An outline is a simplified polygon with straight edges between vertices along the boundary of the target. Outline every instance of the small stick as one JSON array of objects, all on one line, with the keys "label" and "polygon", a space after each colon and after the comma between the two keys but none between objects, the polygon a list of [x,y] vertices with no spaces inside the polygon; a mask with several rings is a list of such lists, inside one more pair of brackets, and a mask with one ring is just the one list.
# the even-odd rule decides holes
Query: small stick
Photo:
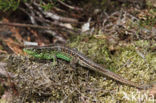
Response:
[{"label": "small stick", "polygon": [[0,25],[6,25],[10,26],[23,27],[28,27],[33,28],[42,29],[55,30],[55,29],[50,26],[44,26],[34,25],[28,24],[14,23],[10,23],[0,22]]},{"label": "small stick", "polygon": [[60,0],[58,0],[59,3],[71,9],[81,11],[84,9],[78,7],[74,7],[67,4]]}]

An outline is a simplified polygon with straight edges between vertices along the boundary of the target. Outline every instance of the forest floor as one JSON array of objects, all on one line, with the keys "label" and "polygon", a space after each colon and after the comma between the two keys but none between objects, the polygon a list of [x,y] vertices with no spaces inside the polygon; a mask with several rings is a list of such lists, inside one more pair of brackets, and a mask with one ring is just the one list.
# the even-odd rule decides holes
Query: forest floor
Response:
[{"label": "forest floor", "polygon": [[[108,5],[112,8],[107,7],[100,9],[95,6],[94,8],[92,4],[83,5],[80,9],[80,6],[73,10],[61,7],[62,4],[60,0],[56,7],[49,10],[41,10],[37,2],[33,2],[32,4],[24,3],[15,12],[2,13],[0,25],[0,98],[1,96],[0,102],[18,102],[23,103],[27,102],[34,103],[46,103],[57,102],[92,103],[90,102],[99,103],[154,103],[156,96],[156,87],[155,85],[147,90],[138,90],[137,88],[122,84],[105,76],[80,66],[73,67],[70,63],[60,60],[59,59],[56,66],[52,66],[52,60],[41,60],[32,58],[25,53],[23,51],[24,46],[29,44],[34,45],[43,46],[53,44],[64,44],[72,48],[76,48],[90,59],[111,71],[124,77],[125,78],[138,84],[149,84],[156,81],[156,8],[155,4],[147,3],[145,7],[139,7],[133,4],[130,5],[125,3],[120,4],[113,1]],[[58,13],[58,17],[62,17],[57,23],[54,18],[49,16],[49,14]],[[43,9],[48,6],[42,5]],[[42,23],[42,26],[38,25]]]}]

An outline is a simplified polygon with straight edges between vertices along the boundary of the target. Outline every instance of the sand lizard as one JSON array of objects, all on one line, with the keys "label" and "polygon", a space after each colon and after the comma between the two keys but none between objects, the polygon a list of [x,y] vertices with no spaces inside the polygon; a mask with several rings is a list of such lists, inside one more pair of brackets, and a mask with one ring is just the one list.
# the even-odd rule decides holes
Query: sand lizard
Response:
[{"label": "sand lizard", "polygon": [[88,58],[77,50],[76,49],[72,49],[68,47],[59,45],[56,45],[52,46],[44,46],[38,47],[40,46],[32,47],[26,47],[24,50],[27,54],[32,55],[34,57],[44,59],[53,59],[54,63],[55,62],[57,58],[62,59],[71,63],[77,63],[81,65],[82,66],[84,66],[92,70],[100,73],[112,79],[114,79],[114,80],[127,85],[135,87],[139,89],[145,89],[145,85],[140,85],[129,80],[128,80],[121,76],[109,70],[104,68],[100,65],[94,62],[90,59]]}]

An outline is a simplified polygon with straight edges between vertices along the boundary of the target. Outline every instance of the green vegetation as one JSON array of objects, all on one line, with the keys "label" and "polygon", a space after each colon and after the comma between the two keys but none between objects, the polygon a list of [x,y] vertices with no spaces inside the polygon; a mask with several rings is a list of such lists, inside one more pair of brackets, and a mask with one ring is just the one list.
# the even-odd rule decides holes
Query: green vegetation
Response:
[{"label": "green vegetation", "polygon": [[[18,7],[21,1],[22,0],[0,0],[0,10],[5,11],[3,12],[10,10],[15,11]],[[23,0],[25,1],[27,0]]]},{"label": "green vegetation", "polygon": [[55,4],[49,3],[45,4],[41,2],[40,4],[42,8],[46,11],[51,9],[54,5]]},{"label": "green vegetation", "polygon": [[152,27],[155,25],[156,25],[156,8],[149,8],[147,13],[145,14],[147,15],[143,15],[142,19],[141,19],[139,24],[141,25],[139,26],[145,27],[149,27],[147,28]]},{"label": "green vegetation", "polygon": [[[2,10],[4,12],[11,10],[9,11],[15,11],[17,8],[18,10],[18,8],[20,4],[20,3],[25,2],[29,2],[29,0],[0,0],[0,10]],[[45,4],[46,3],[41,2],[44,0],[40,0],[40,4],[43,9],[45,10],[49,10],[55,5],[56,5],[57,0],[53,0],[53,2],[49,2]],[[64,0],[60,0],[62,1]]]}]

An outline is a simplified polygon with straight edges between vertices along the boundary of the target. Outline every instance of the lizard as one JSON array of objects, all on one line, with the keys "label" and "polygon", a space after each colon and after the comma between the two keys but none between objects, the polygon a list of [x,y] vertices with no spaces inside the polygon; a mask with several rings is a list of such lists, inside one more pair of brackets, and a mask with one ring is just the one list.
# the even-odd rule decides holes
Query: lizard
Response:
[{"label": "lizard", "polygon": [[55,45],[51,46],[37,46],[27,47],[23,49],[27,54],[32,56],[36,58],[45,59],[49,59],[49,60],[53,59],[54,64],[56,64],[56,60],[57,58],[60,59],[64,60],[71,63],[71,64],[73,63],[77,63],[92,70],[104,75],[110,78],[123,84],[125,84],[136,88],[142,90],[140,89],[144,89],[150,86],[148,85],[140,85],[125,78],[107,69],[106,69],[99,64],[98,64],[94,62],[83,54],[77,50],[76,49],[72,49],[68,47],[61,45]]}]

